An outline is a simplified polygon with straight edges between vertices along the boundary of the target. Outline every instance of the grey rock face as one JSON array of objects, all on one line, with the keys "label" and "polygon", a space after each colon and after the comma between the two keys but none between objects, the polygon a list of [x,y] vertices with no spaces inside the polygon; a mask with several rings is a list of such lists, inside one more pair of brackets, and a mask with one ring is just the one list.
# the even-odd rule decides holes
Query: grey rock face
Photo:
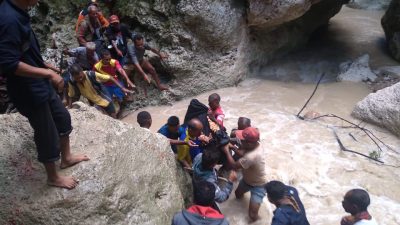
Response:
[{"label": "grey rock face", "polygon": [[389,5],[391,0],[350,0],[348,4],[348,6],[352,8],[363,9],[374,10],[378,10],[387,9]]},{"label": "grey rock face", "polygon": [[400,13],[400,1],[394,0],[392,0],[387,11],[386,12],[381,21],[383,29],[384,29],[389,50],[392,56],[392,57],[398,61],[400,61],[400,17],[398,16]]},{"label": "grey rock face", "polygon": [[340,73],[338,77],[337,78],[338,81],[350,81],[354,82],[369,81],[374,81],[377,77],[372,71],[369,66],[369,56],[370,55],[366,54],[353,61],[345,62],[341,64],[340,65]]},{"label": "grey rock face", "polygon": [[80,179],[79,187],[69,191],[62,189],[46,186],[46,178],[43,166],[37,162],[35,147],[33,140],[33,132],[26,119],[18,114],[0,115],[0,202],[0,224],[135,224],[160,225],[169,224],[174,213],[182,209],[184,205],[184,199],[191,189],[186,190],[186,179],[182,170],[177,168],[173,154],[166,139],[160,135],[154,134],[147,130],[122,123],[101,114],[94,109],[79,102],[79,109],[71,110],[74,129],[71,138],[72,151],[76,153],[84,153],[90,157],[90,161],[82,163],[60,172],[65,175],[72,175]]},{"label": "grey rock face", "polygon": [[400,137],[400,82],[391,86],[370,94],[364,99],[358,103],[356,105],[351,115],[359,119],[385,128]]},{"label": "grey rock face", "polygon": [[[170,57],[166,62],[157,67],[161,75],[172,78],[168,84],[172,89],[166,97],[160,98],[159,92],[150,90],[147,99],[141,99],[137,101],[141,106],[151,104],[155,101],[175,100],[202,92],[235,84],[243,77],[252,72],[257,73],[258,68],[266,65],[271,58],[282,55],[306,43],[311,33],[321,26],[326,25],[331,17],[338,13],[342,6],[347,0],[253,0],[246,1],[242,0],[174,0],[168,1],[156,0],[148,1],[140,0],[136,1],[118,0],[115,6],[123,22],[128,23],[135,31],[143,33],[148,38],[152,38],[151,45],[168,53]],[[56,31],[58,42],[68,46],[73,47],[75,41],[73,28],[78,15],[64,14],[66,7],[77,14],[83,6],[79,1],[72,1],[68,4],[62,4],[61,1],[43,0],[40,7],[48,10],[38,8],[35,14],[36,21],[50,21],[52,25],[42,26],[43,22],[38,23],[37,30],[44,35]],[[48,42],[45,37],[41,35],[44,45],[48,46]],[[103,14],[108,15],[107,9],[102,5]],[[58,24],[69,27],[65,29]],[[72,44],[68,41],[63,39],[72,40]],[[66,15],[62,18],[59,14]]]}]

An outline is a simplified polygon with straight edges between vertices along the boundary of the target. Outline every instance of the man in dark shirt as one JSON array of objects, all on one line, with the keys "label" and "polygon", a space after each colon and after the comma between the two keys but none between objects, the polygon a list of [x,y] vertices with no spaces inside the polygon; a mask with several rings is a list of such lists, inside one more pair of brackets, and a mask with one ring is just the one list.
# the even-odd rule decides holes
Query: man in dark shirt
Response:
[{"label": "man in dark shirt", "polygon": [[279,181],[269,181],[265,186],[268,198],[269,201],[276,206],[276,210],[274,212],[274,216],[271,225],[309,225],[304,207],[300,199],[297,191],[294,187],[288,186]]},{"label": "man in dark shirt", "polygon": [[38,1],[7,0],[3,0],[0,6],[0,72],[8,78],[7,86],[9,93],[11,99],[20,113],[28,118],[30,124],[34,131],[34,138],[38,153],[38,160],[44,164],[47,173],[48,181],[48,185],[70,189],[75,188],[78,182],[75,178],[67,176],[62,176],[57,172],[55,162],[59,160],[61,151],[61,167],[62,169],[83,161],[90,160],[86,155],[72,155],[70,151],[69,135],[72,130],[71,119],[69,114],[56,94],[52,86],[61,91],[64,85],[62,77],[47,68],[40,54],[40,48],[34,33],[31,28],[30,23],[30,18],[27,12],[28,8],[36,5]]},{"label": "man in dark shirt", "polygon": [[167,55],[151,47],[146,43],[145,44],[144,39],[142,35],[138,34],[136,34],[133,41],[135,45],[128,45],[128,54],[132,63],[134,64],[134,68],[145,80],[146,81],[150,83],[150,81],[147,76],[146,72],[150,73],[156,84],[158,89],[162,91],[164,90],[168,90],[168,89],[165,85],[161,84],[160,80],[155,69],[154,68],[150,63],[148,60],[144,59],[144,55],[146,50],[149,50],[156,54],[162,59],[166,59]]},{"label": "man in dark shirt", "polygon": [[112,54],[112,58],[117,59],[121,65],[122,66],[124,66],[126,62],[127,48],[127,42],[130,38],[133,42],[132,34],[129,30],[128,26],[126,24],[120,23],[118,16],[114,15],[112,15],[109,19],[110,26],[106,29],[105,34],[106,38],[107,38],[109,43],[112,47],[111,54]]}]

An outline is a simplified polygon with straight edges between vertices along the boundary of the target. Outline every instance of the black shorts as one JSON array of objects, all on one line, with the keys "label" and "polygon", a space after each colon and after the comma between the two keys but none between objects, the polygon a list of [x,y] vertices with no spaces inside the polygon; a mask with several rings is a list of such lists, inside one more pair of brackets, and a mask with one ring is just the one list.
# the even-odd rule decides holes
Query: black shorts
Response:
[{"label": "black shorts", "polygon": [[16,104],[17,109],[23,116],[27,117],[34,131],[34,140],[37,148],[38,156],[38,160],[43,163],[57,161],[60,157],[60,136],[69,136],[72,130],[70,114],[61,101],[53,89],[52,89],[48,100],[42,104],[37,106]]}]

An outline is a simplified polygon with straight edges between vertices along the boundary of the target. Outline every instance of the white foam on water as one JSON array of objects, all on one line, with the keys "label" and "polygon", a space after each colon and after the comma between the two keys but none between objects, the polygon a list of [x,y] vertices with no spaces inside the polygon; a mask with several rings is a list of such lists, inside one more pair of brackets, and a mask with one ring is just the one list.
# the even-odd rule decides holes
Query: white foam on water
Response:
[{"label": "white foam on water", "polygon": [[[227,88],[205,93],[195,97],[206,104],[209,93],[218,92],[222,99],[221,104],[226,114],[225,125],[229,131],[236,126],[238,116],[246,116],[252,119],[252,124],[261,130],[261,141],[266,151],[266,170],[271,180],[277,179],[297,187],[306,209],[310,223],[314,225],[337,225],[345,214],[341,206],[341,202],[344,195],[348,190],[358,187],[367,189],[372,196],[371,213],[381,225],[392,225],[399,224],[400,192],[400,169],[381,165],[365,158],[354,154],[341,151],[332,131],[332,127],[348,125],[337,119],[328,118],[315,121],[303,121],[294,116],[304,103],[313,89],[313,85],[250,79],[237,87]],[[354,104],[369,93],[364,84],[344,83],[322,84],[311,102],[312,108],[322,113],[334,113],[352,121],[350,113]],[[169,116],[178,115],[182,121],[188,105],[191,99],[185,99],[170,106],[150,107],[143,109],[148,111],[152,114],[153,120],[152,131],[156,132],[166,121]],[[229,200],[221,205],[222,210],[233,225],[248,225],[247,211],[250,194],[246,194],[244,199],[236,200],[233,193]],[[377,148],[363,133],[356,130],[340,128],[335,128],[339,136],[347,148],[367,154]],[[372,132],[399,152],[400,141],[382,129],[372,126],[367,126]],[[253,224],[268,224],[272,217],[273,207],[265,197],[260,211],[261,221]],[[394,165],[400,166],[398,153],[384,149],[382,160]],[[136,112],[124,120],[136,125]],[[353,140],[348,133],[352,133],[357,140]]]}]

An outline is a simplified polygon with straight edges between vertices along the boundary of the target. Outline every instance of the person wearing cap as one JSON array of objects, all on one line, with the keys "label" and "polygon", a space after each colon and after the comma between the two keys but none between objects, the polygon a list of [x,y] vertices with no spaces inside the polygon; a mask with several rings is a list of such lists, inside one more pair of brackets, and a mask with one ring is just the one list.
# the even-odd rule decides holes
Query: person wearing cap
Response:
[{"label": "person wearing cap", "polygon": [[241,142],[240,149],[244,151],[244,156],[237,161],[234,160],[230,152],[229,145],[225,146],[223,150],[226,156],[227,161],[226,164],[230,169],[242,169],[243,177],[235,191],[235,196],[239,199],[243,197],[246,192],[250,191],[251,193],[248,214],[251,221],[255,221],[259,219],[258,212],[265,195],[265,190],[264,186],[267,182],[267,175],[265,169],[266,164],[265,161],[263,148],[259,141],[260,137],[260,134],[258,129],[254,127],[249,127],[245,129],[236,131],[236,136]]},{"label": "person wearing cap", "polygon": [[109,19],[110,26],[106,29],[105,34],[106,37],[108,41],[112,48],[111,49],[112,58],[117,59],[121,65],[122,66],[124,66],[126,62],[127,48],[127,42],[129,38],[133,41],[132,33],[129,31],[129,27],[126,24],[120,23],[119,17],[116,15],[112,15]]},{"label": "person wearing cap", "polygon": [[175,214],[172,220],[172,225],[229,225],[228,220],[218,211],[212,207],[214,203],[216,189],[215,185],[209,182],[205,181],[201,181],[193,188],[193,196],[194,204],[187,209],[182,211]]},{"label": "person wearing cap", "polygon": [[307,219],[305,209],[299,197],[297,189],[293,187],[286,185],[279,181],[274,180],[267,183],[265,186],[266,191],[269,202],[270,202],[276,206],[276,208],[273,214],[274,214],[271,225],[310,225]]},{"label": "person wearing cap", "polygon": [[184,128],[180,126],[180,122],[178,117],[174,116],[170,116],[172,117],[169,117],[166,124],[161,127],[158,131],[158,133],[159,133],[166,137],[170,140],[172,152],[173,151],[176,155],[177,151],[177,147],[176,145],[180,143],[178,142],[182,142],[178,140],[180,136],[182,136],[185,131],[185,129]]},{"label": "person wearing cap", "polygon": [[362,189],[352,189],[346,193],[342,202],[342,206],[345,211],[351,215],[343,217],[341,221],[341,225],[378,225],[374,218],[373,219],[367,209],[370,204],[370,198],[368,192]]}]

